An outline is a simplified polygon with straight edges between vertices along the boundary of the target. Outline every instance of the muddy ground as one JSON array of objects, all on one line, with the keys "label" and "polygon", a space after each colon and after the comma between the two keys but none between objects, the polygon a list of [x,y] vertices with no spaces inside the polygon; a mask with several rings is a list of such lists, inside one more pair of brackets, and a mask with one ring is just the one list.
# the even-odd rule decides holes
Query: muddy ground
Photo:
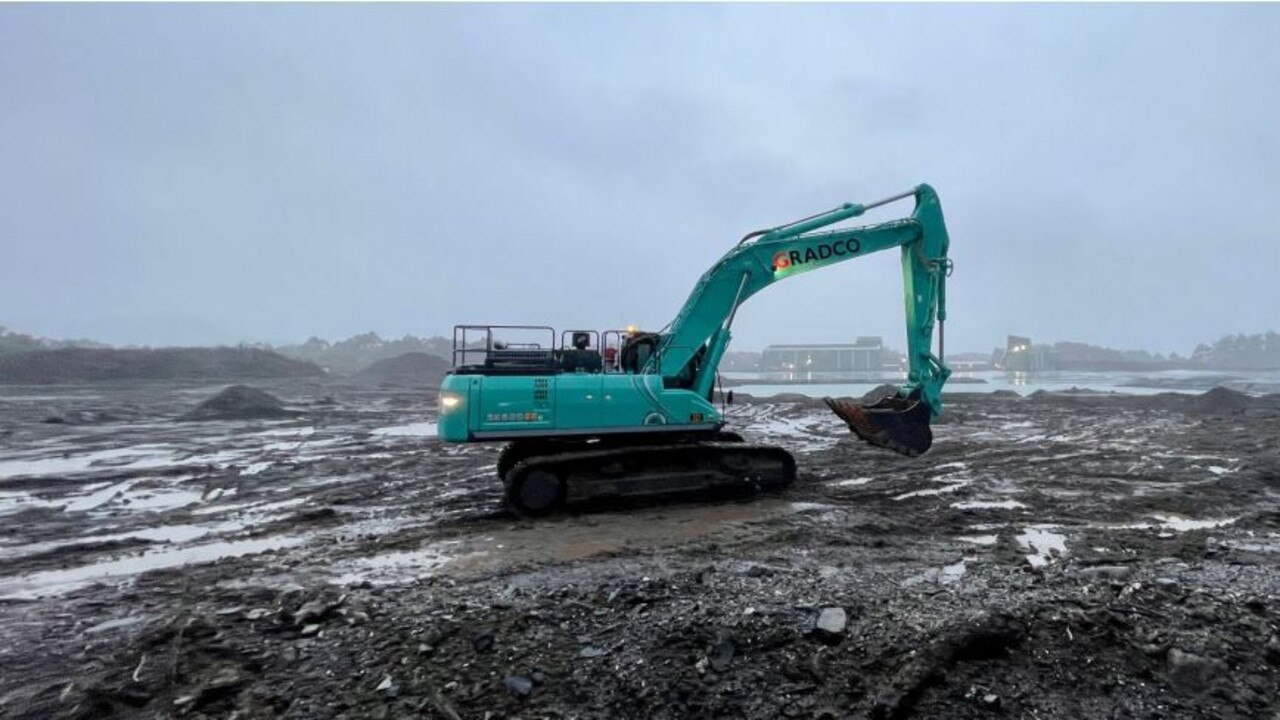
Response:
[{"label": "muddy ground", "polygon": [[861,445],[816,403],[751,401],[730,408],[733,425],[751,440],[780,443],[795,451],[802,472],[784,495],[699,497],[576,509],[536,522],[506,515],[493,472],[497,446],[446,447],[435,442],[430,394],[297,379],[262,385],[299,414],[281,421],[177,421],[221,386],[130,385],[0,388],[0,717],[578,718],[941,718],[1274,718],[1280,710],[1280,404],[1276,397],[952,396],[931,453],[911,460]]}]

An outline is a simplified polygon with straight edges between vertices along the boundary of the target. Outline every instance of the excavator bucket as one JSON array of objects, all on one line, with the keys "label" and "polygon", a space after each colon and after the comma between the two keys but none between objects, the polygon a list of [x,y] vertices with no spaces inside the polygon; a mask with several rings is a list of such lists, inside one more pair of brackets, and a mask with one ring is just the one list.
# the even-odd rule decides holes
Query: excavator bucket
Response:
[{"label": "excavator bucket", "polygon": [[886,448],[907,456],[917,456],[928,450],[933,442],[930,424],[931,414],[928,406],[915,394],[904,398],[896,394],[881,394],[874,391],[859,402],[849,398],[824,398],[825,402],[837,416],[844,420],[853,433],[870,444]]}]

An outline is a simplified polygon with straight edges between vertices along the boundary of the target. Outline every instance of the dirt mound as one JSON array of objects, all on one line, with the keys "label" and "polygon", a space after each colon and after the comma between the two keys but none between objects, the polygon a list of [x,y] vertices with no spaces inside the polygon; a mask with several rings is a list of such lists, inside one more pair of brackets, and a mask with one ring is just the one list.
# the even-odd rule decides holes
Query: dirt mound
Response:
[{"label": "dirt mound", "polygon": [[0,382],[40,384],[124,380],[164,380],[315,377],[324,375],[324,371],[313,363],[291,359],[270,351],[253,348],[224,347],[196,348],[128,349],[73,348],[28,352],[0,357]]},{"label": "dirt mound", "polygon": [[1225,415],[1241,414],[1253,403],[1249,395],[1223,387],[1216,387],[1191,399],[1189,405],[1189,411],[1198,414]]},{"label": "dirt mound", "polygon": [[234,385],[226,388],[211,398],[205,401],[182,417],[187,420],[227,420],[272,419],[294,416],[296,412],[285,409],[281,401],[274,396],[261,390],[243,385]]},{"label": "dirt mound", "polygon": [[451,366],[447,360],[428,353],[410,352],[391,358],[378,361],[366,367],[354,375],[353,379],[363,383],[382,385],[437,386]]}]

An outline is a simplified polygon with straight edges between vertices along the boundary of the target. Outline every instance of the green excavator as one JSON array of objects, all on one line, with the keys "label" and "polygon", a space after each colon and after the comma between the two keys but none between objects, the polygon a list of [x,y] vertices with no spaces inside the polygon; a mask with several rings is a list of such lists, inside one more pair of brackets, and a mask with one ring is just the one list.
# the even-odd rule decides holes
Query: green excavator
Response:
[{"label": "green excavator", "polygon": [[[930,185],[922,186],[869,204],[848,203],[811,217],[746,235],[702,276],[673,322],[660,332],[567,330],[558,335],[551,327],[464,325],[454,327],[453,368],[443,381],[439,397],[438,436],[446,443],[505,442],[496,466],[511,509],[525,515],[542,515],[565,503],[600,497],[657,494],[731,485],[777,490],[793,483],[796,472],[795,458],[783,448],[749,443],[725,428],[725,417],[713,401],[718,368],[731,338],[731,327],[738,308],[755,293],[786,278],[892,248],[902,249],[909,373],[898,391],[860,400],[826,398],[826,403],[863,441],[913,457],[926,451],[933,441],[929,423],[941,410],[941,390],[951,370],[942,362],[946,279],[952,267],[947,255],[949,242],[939,199]],[[909,217],[867,226],[830,229],[873,208],[912,197],[916,204]],[[938,352],[932,351],[936,323]]]}]

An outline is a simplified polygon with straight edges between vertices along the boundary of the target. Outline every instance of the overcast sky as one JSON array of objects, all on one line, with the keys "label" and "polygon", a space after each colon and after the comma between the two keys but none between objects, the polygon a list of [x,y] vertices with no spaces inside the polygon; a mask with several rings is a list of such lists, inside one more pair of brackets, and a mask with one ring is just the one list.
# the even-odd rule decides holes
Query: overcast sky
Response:
[{"label": "overcast sky", "polygon": [[[1280,6],[107,6],[0,6],[0,324],[39,335],[154,344],[294,341],[362,332],[446,334],[454,323],[534,323],[568,327],[662,326],[674,316],[698,277],[743,234],[850,201],[868,201],[927,181],[939,190],[952,234],[948,348],[988,351],[1011,333],[1179,353],[1226,333],[1273,330],[1280,291]],[[794,278],[756,295],[737,316],[734,349],[877,334],[902,348],[901,265],[892,251]],[[908,203],[871,219],[909,213]]]}]

